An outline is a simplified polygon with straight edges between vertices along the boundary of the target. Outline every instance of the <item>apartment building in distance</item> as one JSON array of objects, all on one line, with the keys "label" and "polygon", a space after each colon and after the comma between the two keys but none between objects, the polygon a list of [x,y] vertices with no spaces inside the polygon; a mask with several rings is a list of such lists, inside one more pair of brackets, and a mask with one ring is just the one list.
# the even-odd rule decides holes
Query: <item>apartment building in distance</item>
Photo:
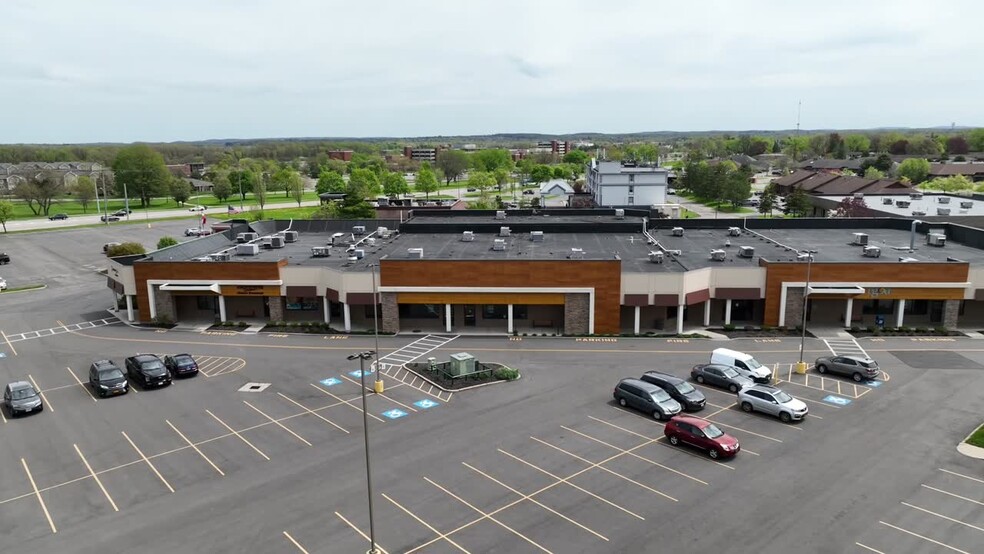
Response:
[{"label": "apartment building in distance", "polygon": [[586,188],[596,205],[602,207],[651,206],[665,204],[666,194],[669,173],[667,169],[654,166],[641,166],[619,161],[599,161],[592,158],[586,173]]},{"label": "apartment building in distance", "polygon": [[403,151],[404,157],[409,158],[415,161],[419,161],[436,162],[437,155],[441,148],[431,147],[420,147],[404,146]]},{"label": "apartment building in distance", "polygon": [[338,160],[347,162],[351,161],[354,152],[351,150],[329,150],[328,155],[329,159]]},{"label": "apartment building in distance", "polygon": [[538,152],[549,152],[557,155],[561,157],[565,155],[573,149],[573,144],[569,141],[551,140],[549,141],[539,141],[533,151]]}]

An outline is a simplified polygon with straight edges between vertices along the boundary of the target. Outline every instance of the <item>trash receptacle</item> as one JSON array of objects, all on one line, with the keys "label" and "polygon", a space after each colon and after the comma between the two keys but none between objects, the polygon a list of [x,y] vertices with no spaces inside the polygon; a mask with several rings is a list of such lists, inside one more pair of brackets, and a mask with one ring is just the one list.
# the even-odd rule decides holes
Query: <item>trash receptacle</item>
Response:
[{"label": "trash receptacle", "polygon": [[808,366],[807,362],[797,362],[795,365],[795,370],[797,374],[806,374]]},{"label": "trash receptacle", "polygon": [[374,392],[377,394],[382,394],[384,391],[384,382],[380,379],[379,379],[374,382]]}]

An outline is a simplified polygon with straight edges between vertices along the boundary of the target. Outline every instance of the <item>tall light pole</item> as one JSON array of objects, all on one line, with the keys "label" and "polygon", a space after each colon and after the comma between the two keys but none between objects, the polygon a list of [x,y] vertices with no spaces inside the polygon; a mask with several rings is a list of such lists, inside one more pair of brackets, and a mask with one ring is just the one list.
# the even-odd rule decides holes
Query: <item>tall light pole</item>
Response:
[{"label": "tall light pole", "polygon": [[360,374],[365,447],[366,467],[370,530],[370,549],[366,554],[381,554],[376,546],[374,530],[373,501],[373,496],[368,429],[368,423],[366,393],[364,363],[366,359],[370,359],[374,356],[375,352],[371,351],[365,351],[350,355],[346,359],[351,360],[359,359],[360,363]]},{"label": "tall light pole", "polygon": [[799,361],[797,365],[797,371],[803,373],[806,369],[806,365],[804,361],[804,347],[806,334],[808,298],[810,285],[812,261],[818,250],[807,250],[800,253],[807,253],[807,272],[803,295],[801,329],[801,339],[799,351]]}]

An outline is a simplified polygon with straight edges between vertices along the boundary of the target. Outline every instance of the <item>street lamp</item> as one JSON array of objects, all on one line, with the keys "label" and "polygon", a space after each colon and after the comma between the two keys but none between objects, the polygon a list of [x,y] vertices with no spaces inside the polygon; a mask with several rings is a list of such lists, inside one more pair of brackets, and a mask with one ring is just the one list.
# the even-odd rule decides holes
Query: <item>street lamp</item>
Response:
[{"label": "street lamp", "polygon": [[371,475],[371,469],[369,443],[366,392],[364,364],[365,360],[373,358],[376,352],[372,351],[363,351],[348,356],[347,359],[352,360],[358,359],[360,362],[360,373],[364,434],[366,465],[370,531],[370,549],[366,554],[381,554],[376,546],[374,530],[373,503],[373,493]]},{"label": "street lamp", "polygon": [[812,262],[818,250],[806,250],[799,253],[807,255],[807,273],[803,296],[802,310],[801,331],[801,339],[799,351],[799,361],[797,365],[797,372],[801,373],[805,373],[806,369],[806,365],[804,361],[804,349],[807,320],[807,306],[810,284]]}]

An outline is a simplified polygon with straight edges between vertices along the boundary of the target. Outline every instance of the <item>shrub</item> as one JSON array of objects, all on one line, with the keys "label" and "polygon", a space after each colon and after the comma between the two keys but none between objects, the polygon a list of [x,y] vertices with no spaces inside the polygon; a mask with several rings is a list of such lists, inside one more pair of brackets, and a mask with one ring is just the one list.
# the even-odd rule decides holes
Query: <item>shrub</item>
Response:
[{"label": "shrub", "polygon": [[860,327],[856,325],[852,325],[850,329],[851,332],[858,332],[862,329]]},{"label": "shrub", "polygon": [[520,375],[518,370],[513,368],[505,367],[501,367],[494,370],[493,375],[496,379],[510,381],[518,379]]},{"label": "shrub", "polygon": [[947,335],[949,334],[949,330],[944,327],[937,327],[933,330],[937,333]]},{"label": "shrub", "polygon": [[725,324],[722,328],[726,331],[732,331],[735,329],[735,325],[733,324]]},{"label": "shrub", "polygon": [[164,236],[159,239],[157,245],[157,249],[160,250],[172,246],[177,245],[178,241],[174,238],[170,236]]},{"label": "shrub", "polygon": [[152,323],[153,325],[161,327],[169,327],[173,325],[173,321],[166,315],[158,315],[153,318]]},{"label": "shrub", "polygon": [[106,252],[107,257],[112,257],[134,255],[143,254],[147,252],[141,243],[133,242],[123,242],[123,243],[109,247]]},{"label": "shrub", "polygon": [[870,326],[866,327],[866,329],[867,332],[872,333],[876,332],[877,328],[874,326]]}]

